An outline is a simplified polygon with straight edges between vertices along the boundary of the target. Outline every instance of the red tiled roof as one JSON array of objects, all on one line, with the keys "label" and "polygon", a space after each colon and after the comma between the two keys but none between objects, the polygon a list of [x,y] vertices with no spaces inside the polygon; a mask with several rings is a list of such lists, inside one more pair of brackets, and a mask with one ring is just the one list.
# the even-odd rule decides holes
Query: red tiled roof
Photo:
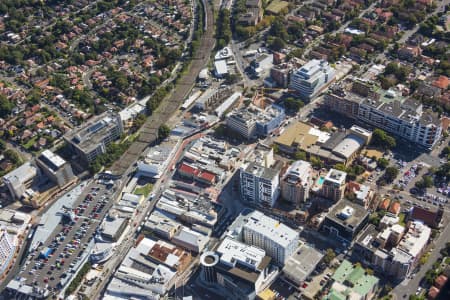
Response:
[{"label": "red tiled roof", "polygon": [[425,224],[433,227],[437,225],[437,212],[434,212],[418,207],[415,206],[411,214],[411,219],[423,221]]},{"label": "red tiled roof", "polygon": [[183,172],[188,174],[197,175],[199,171],[197,171],[199,170],[193,167],[183,163],[179,168],[179,171]]},{"label": "red tiled roof", "polygon": [[206,171],[203,171],[203,173],[202,171],[200,175],[199,173],[199,178],[203,178],[202,179],[212,183],[215,181],[215,175],[212,173]]},{"label": "red tiled roof", "polygon": [[439,289],[434,286],[433,286],[429,289],[427,297],[428,300],[432,300],[434,299],[439,295],[440,291]]},{"label": "red tiled roof", "polygon": [[352,181],[351,181],[347,183],[347,190],[352,191],[359,191],[360,189],[360,184],[356,182]]},{"label": "red tiled roof", "polygon": [[390,212],[397,215],[400,211],[400,209],[401,207],[399,202],[395,202],[390,206],[389,211]]},{"label": "red tiled roof", "polygon": [[441,75],[432,83],[432,85],[441,89],[447,89],[450,83],[449,77]]},{"label": "red tiled roof", "polygon": [[391,200],[387,198],[385,199],[380,203],[379,208],[383,210],[387,210],[389,207],[390,201]]},{"label": "red tiled roof", "polygon": [[434,284],[438,289],[442,289],[445,285],[448,280],[447,276],[443,275],[441,275],[437,277],[434,283]]}]

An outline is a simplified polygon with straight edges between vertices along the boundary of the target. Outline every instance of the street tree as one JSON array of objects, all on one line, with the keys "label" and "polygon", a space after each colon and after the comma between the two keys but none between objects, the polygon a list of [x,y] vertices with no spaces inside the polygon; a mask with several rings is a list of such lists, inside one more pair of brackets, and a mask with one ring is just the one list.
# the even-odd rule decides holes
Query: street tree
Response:
[{"label": "street tree", "polygon": [[163,140],[168,137],[170,133],[170,129],[166,124],[162,124],[158,129],[158,138],[161,140]]}]

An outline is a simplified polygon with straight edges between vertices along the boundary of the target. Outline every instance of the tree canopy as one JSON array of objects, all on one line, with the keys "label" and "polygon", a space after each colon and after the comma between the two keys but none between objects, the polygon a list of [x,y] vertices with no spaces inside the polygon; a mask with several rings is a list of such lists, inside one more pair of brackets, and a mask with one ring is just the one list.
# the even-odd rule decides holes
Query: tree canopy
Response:
[{"label": "tree canopy", "polygon": [[304,104],[301,100],[293,98],[294,97],[289,97],[284,100],[284,105],[286,109],[290,111],[297,112],[304,106]]},{"label": "tree canopy", "polygon": [[9,115],[14,107],[14,105],[11,101],[7,99],[7,97],[2,94],[0,94],[0,117],[3,118]]},{"label": "tree canopy", "polygon": [[379,147],[385,150],[393,148],[396,146],[396,141],[393,137],[389,135],[384,131],[380,129],[376,129],[373,131],[371,143],[374,146]]},{"label": "tree canopy", "polygon": [[399,170],[397,168],[393,167],[387,167],[385,171],[384,178],[388,183],[392,183],[395,179],[399,173]]},{"label": "tree canopy", "polygon": [[161,141],[162,140],[166,138],[170,135],[170,129],[167,125],[163,124],[158,128],[158,137]]}]

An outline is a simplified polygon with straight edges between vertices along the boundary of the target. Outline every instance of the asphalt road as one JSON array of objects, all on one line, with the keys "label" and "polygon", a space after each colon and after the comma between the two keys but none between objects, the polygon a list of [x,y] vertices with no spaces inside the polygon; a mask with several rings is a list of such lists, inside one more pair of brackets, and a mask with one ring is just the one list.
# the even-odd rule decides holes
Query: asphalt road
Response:
[{"label": "asphalt road", "polygon": [[[403,295],[407,295],[404,299],[408,299],[409,295],[414,295],[423,277],[428,270],[431,269],[434,263],[440,256],[439,250],[444,247],[445,243],[449,242],[450,232],[450,226],[447,225],[442,231],[437,239],[433,242],[434,248],[429,257],[427,261],[420,269],[417,273],[412,279],[408,279],[396,286],[392,292],[397,299],[403,299]],[[448,215],[446,217],[448,220]]]}]

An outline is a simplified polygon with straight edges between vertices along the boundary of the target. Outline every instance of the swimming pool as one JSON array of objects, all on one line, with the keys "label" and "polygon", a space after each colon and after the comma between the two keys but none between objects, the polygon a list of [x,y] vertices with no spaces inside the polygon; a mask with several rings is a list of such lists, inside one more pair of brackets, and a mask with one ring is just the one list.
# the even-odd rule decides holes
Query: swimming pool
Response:
[{"label": "swimming pool", "polygon": [[317,181],[318,186],[319,185],[322,185],[325,179],[325,177],[321,176],[320,176]]}]

